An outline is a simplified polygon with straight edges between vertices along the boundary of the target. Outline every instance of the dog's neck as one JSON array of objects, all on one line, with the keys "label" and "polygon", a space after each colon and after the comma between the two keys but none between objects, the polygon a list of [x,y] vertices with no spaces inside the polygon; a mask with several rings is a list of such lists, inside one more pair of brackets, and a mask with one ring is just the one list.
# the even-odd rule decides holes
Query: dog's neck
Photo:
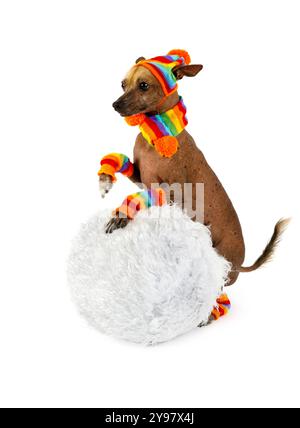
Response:
[{"label": "dog's neck", "polygon": [[164,98],[158,106],[156,111],[151,112],[147,113],[148,116],[159,115],[164,113],[170,110],[176,106],[180,100],[180,97],[177,91],[176,92],[165,98]]}]

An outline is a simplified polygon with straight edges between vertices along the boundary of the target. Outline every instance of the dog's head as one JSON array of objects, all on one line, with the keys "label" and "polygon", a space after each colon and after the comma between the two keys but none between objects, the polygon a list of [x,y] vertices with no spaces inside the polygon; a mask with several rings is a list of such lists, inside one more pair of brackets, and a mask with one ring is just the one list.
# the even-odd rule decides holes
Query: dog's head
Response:
[{"label": "dog's head", "polygon": [[170,97],[177,94],[177,81],[181,79],[185,76],[192,77],[197,75],[202,69],[203,65],[191,65],[189,55],[184,51],[172,51],[166,56],[162,57],[158,57],[148,60],[142,57],[137,60],[135,66],[133,66],[122,82],[122,86],[124,93],[113,105],[114,109],[124,117],[144,113],[159,113]]}]

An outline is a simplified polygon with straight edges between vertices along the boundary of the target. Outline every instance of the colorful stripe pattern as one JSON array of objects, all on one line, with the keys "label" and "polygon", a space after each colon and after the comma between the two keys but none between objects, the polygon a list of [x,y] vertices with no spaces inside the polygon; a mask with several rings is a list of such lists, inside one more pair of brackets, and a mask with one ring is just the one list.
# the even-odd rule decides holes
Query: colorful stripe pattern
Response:
[{"label": "colorful stripe pattern", "polygon": [[177,152],[178,146],[178,142],[176,138],[185,128],[187,126],[188,122],[186,115],[187,109],[181,96],[177,105],[171,109],[163,113],[156,115],[136,115],[126,118],[126,122],[131,126],[135,126],[139,125],[142,134],[148,143],[153,146],[162,156],[171,157]]},{"label": "colorful stripe pattern", "polygon": [[129,178],[133,175],[134,169],[133,165],[130,160],[126,155],[117,153],[111,153],[103,158],[101,161],[101,168],[97,175],[105,174],[110,175],[115,183],[116,179],[115,173],[121,173]]},{"label": "colorful stripe pattern", "polygon": [[187,111],[184,103],[181,97],[179,103],[172,109],[166,112],[159,115],[150,115],[152,116],[145,115],[145,121],[140,125],[140,129],[144,137],[150,144],[155,145],[155,141],[165,136],[172,136],[176,137],[184,130],[188,123],[186,116]]},{"label": "colorful stripe pattern", "polygon": [[153,206],[163,206],[166,202],[166,198],[165,191],[159,187],[154,189],[147,190],[137,193],[133,194],[129,196],[125,199],[120,207],[115,210],[114,215],[118,215],[119,217],[123,217],[133,219],[139,211],[144,210]]},{"label": "colorful stripe pattern", "polygon": [[178,86],[177,84],[177,80],[172,70],[177,66],[186,64],[185,58],[179,55],[169,55],[164,56],[160,56],[147,60],[139,62],[136,66],[143,66],[146,68],[157,78],[160,83],[165,95],[169,95],[176,91]]},{"label": "colorful stripe pattern", "polygon": [[217,300],[217,305],[213,310],[211,315],[213,319],[217,320],[221,317],[226,315],[229,311],[231,308],[231,304],[229,299],[227,295],[226,294],[222,294]]}]

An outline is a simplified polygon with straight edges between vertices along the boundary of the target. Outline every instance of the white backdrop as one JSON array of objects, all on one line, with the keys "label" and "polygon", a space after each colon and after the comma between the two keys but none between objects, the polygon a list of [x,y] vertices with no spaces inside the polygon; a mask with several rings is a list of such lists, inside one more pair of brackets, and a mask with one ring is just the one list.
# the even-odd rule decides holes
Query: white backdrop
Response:
[{"label": "white backdrop", "polygon": [[[299,2],[295,0],[159,1],[142,2],[135,0],[106,2],[68,0],[28,1],[0,0],[0,177],[1,189],[0,256],[0,406],[19,407],[179,407],[271,407],[300,405],[299,390],[299,260],[299,157],[300,129],[299,123],[300,75],[299,38]],[[71,303],[65,276],[65,264],[71,241],[81,222],[102,207],[116,207],[135,187],[121,177],[108,199],[103,202],[98,194],[97,173],[100,157],[110,151],[121,151],[131,156],[136,130],[126,126],[110,106],[121,93],[120,83],[125,72],[140,55],[148,57],[166,53],[175,47],[189,50],[193,61],[205,65],[198,77],[180,82],[181,92],[187,105],[190,124],[188,130],[193,135],[230,195],[241,218],[247,246],[247,264],[251,264],[261,252],[271,234],[275,223],[281,216],[292,216],[293,220],[273,263],[263,270],[243,276],[229,292],[233,307],[231,314],[217,323],[162,346],[145,348],[107,338],[88,327]]]}]

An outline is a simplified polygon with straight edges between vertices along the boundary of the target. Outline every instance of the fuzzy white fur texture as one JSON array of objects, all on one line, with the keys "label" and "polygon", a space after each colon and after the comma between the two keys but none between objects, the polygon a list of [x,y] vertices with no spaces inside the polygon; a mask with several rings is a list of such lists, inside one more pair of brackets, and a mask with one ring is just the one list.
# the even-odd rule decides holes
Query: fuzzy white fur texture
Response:
[{"label": "fuzzy white fur texture", "polygon": [[73,298],[81,313],[89,323],[105,334],[137,343],[152,345],[168,341],[193,329],[207,322],[226,281],[231,265],[213,249],[210,232],[208,228],[201,224],[193,222],[182,210],[175,206],[154,207],[141,213],[124,229],[118,230],[109,235],[105,234],[104,227],[110,217],[110,213],[101,213],[93,217],[83,226],[73,244],[68,267],[68,278]]}]

